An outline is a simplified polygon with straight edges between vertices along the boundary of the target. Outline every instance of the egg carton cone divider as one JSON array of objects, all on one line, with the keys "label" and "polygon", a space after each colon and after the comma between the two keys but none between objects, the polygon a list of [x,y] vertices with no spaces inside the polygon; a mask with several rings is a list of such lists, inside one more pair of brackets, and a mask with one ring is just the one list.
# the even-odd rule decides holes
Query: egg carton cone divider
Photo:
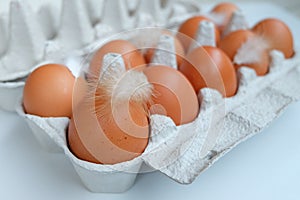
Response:
[{"label": "egg carton cone divider", "polygon": [[157,48],[151,61],[151,63],[160,64],[167,65],[165,66],[170,66],[175,69],[177,69],[177,65],[176,56],[174,53],[176,51],[175,48],[175,41],[173,36],[163,35],[162,35],[159,40]]},{"label": "egg carton cone divider", "polygon": [[239,10],[238,10],[234,12],[229,22],[229,23],[224,31],[223,36],[224,37],[235,31],[240,30],[245,30],[249,29],[249,26],[247,21],[245,17],[243,12]]},{"label": "egg carton cone divider", "polygon": [[196,41],[191,44],[189,48],[189,52],[190,52],[196,48],[202,46],[211,46],[216,47],[215,31],[215,27],[213,23],[212,22],[204,21],[200,23],[198,28],[197,33]]}]

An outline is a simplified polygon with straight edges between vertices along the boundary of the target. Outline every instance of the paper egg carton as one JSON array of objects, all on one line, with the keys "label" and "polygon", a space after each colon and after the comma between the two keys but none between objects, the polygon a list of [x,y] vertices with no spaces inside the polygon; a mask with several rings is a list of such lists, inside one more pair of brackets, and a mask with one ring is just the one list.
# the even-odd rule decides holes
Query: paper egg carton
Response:
[{"label": "paper egg carton", "polygon": [[[151,169],[162,172],[179,183],[186,184],[192,183],[202,172],[240,143],[260,132],[284,111],[287,106],[296,101],[300,100],[300,58],[297,52],[294,58],[286,60],[281,52],[271,51],[272,60],[270,68],[270,73],[262,77],[257,77],[255,71],[249,68],[242,68],[238,71],[239,81],[239,92],[233,97],[224,99],[219,92],[212,89],[202,89],[199,94],[199,99],[201,106],[200,113],[196,120],[189,124],[178,126],[168,117],[157,115],[153,115],[150,120],[151,134],[147,148],[141,156],[131,161],[114,165],[98,165],[77,159],[69,150],[66,137],[66,132],[68,125],[69,118],[46,118],[25,114],[20,100],[16,111],[27,121],[37,139],[47,151],[64,153],[70,160],[85,186],[92,192],[108,192],[117,193],[126,191],[133,185],[137,174],[145,172],[140,167],[144,165]],[[152,60],[159,62],[167,62],[171,65],[175,62],[176,58],[174,54],[167,53],[160,50],[167,49],[175,49],[168,37],[160,37],[165,39],[159,41],[158,49]]]},{"label": "paper egg carton", "polygon": [[[10,5],[10,12],[9,16],[4,15],[0,17],[0,95],[4,98],[0,98],[0,108],[10,111],[15,111],[14,106],[18,98],[22,93],[26,77],[39,63],[48,61],[61,62],[71,53],[84,51],[87,46],[100,39],[101,39],[124,30],[147,26],[171,26],[180,22],[195,13],[199,12],[200,8],[198,4],[192,1],[174,0],[169,1],[157,0],[62,0],[62,4],[61,13],[46,5],[40,8],[38,13],[33,12],[25,1],[17,0],[13,0]],[[166,5],[162,6],[164,2]]]},{"label": "paper egg carton", "polygon": [[[176,126],[170,118],[158,115],[151,116],[151,135],[148,146],[143,154],[134,160],[114,165],[98,165],[77,159],[70,151],[68,147],[66,134],[69,118],[46,118],[25,114],[21,98],[17,103],[17,113],[25,119],[37,139],[48,152],[62,152],[70,160],[85,186],[92,192],[109,192],[116,193],[126,191],[134,184],[137,174],[145,172],[142,166],[146,166],[151,169],[160,171],[181,184],[189,184],[205,170],[238,144],[259,133],[284,111],[287,106],[296,101],[300,100],[300,58],[297,52],[294,58],[286,60],[281,52],[273,51],[271,54],[272,60],[270,73],[263,77],[257,77],[254,70],[242,67],[239,71],[239,91],[235,97],[224,99],[219,92],[211,89],[204,89],[200,91],[199,98],[201,106],[200,113],[196,120],[192,123],[180,126]],[[157,53],[154,57],[159,62],[163,61],[174,67],[175,63],[174,54],[166,54],[162,51]],[[50,43],[49,57],[57,59],[59,51],[52,51],[54,45]],[[162,41],[159,46],[160,49],[175,49],[166,41]],[[87,48],[78,54],[84,56],[92,48]],[[68,55],[60,61],[65,64],[70,56]]]}]

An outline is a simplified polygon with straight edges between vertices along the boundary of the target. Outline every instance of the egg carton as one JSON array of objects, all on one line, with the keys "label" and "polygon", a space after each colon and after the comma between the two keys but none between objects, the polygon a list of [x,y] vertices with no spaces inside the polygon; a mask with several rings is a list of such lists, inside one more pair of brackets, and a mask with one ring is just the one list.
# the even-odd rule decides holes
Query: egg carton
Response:
[{"label": "egg carton", "polygon": [[[80,160],[71,153],[68,147],[66,134],[69,118],[44,118],[26,114],[23,108],[21,98],[17,103],[17,111],[20,116],[25,119],[37,139],[48,152],[62,152],[70,160],[85,186],[92,192],[106,192],[117,193],[126,191],[134,184],[137,174],[146,172],[150,170],[158,170],[179,183],[186,184],[192,183],[199,175],[238,144],[259,133],[284,111],[287,106],[300,99],[300,59],[297,52],[294,58],[286,60],[281,52],[273,51],[271,54],[272,60],[270,73],[263,77],[257,77],[254,70],[247,68],[241,68],[238,73],[240,86],[236,96],[224,99],[219,92],[211,89],[200,90],[199,97],[201,104],[200,114],[194,122],[177,127],[170,118],[158,115],[151,116],[151,135],[148,146],[142,155],[133,160],[115,165],[98,165]],[[152,40],[159,43],[158,48],[164,51],[157,51],[153,59],[154,62],[165,62],[171,66],[175,67],[175,54],[166,53],[166,50],[175,50],[174,44],[166,36],[165,40]],[[67,64],[69,58],[80,66],[81,59],[96,46],[92,46],[76,54],[79,58],[68,56],[60,62]],[[208,38],[201,42],[207,44],[214,43]],[[97,45],[102,45],[106,39],[102,39]],[[244,23],[239,23],[238,27],[242,28]],[[232,29],[237,29],[235,25],[230,25]],[[137,46],[141,42],[134,40]],[[53,58],[60,57],[54,53]]]},{"label": "egg carton", "polygon": [[36,68],[37,64],[45,61],[62,62],[71,53],[85,51],[86,47],[98,40],[124,30],[147,26],[171,26],[181,22],[190,16],[200,11],[200,5],[192,1],[174,0],[89,0],[62,0],[62,4],[61,13],[46,5],[40,8],[37,13],[33,12],[26,1],[17,0],[13,0],[10,5],[10,16],[2,15],[0,18],[0,95],[5,98],[0,98],[0,108],[9,111],[14,111],[14,106],[17,102],[17,96],[22,94],[25,78]]},{"label": "egg carton", "polygon": [[[285,59],[283,53],[274,50],[270,54],[272,60],[269,73],[263,77],[258,77],[253,69],[243,67],[238,71],[239,81],[239,92],[233,97],[224,99],[220,93],[212,89],[204,88],[199,93],[199,99],[201,107],[199,116],[191,123],[177,127],[170,118],[159,115],[153,115],[150,119],[151,135],[148,146],[142,155],[133,160],[115,165],[99,165],[83,161],[75,157],[68,148],[66,134],[69,118],[44,118],[26,114],[22,106],[22,100],[20,100],[17,109],[18,114],[25,119],[36,137],[45,149],[52,152],[62,152],[70,160],[85,186],[92,192],[106,192],[117,193],[126,191],[132,186],[138,173],[143,173],[150,169],[160,171],[172,179],[182,184],[192,183],[199,175],[238,144],[259,133],[284,111],[287,106],[296,101],[300,100],[300,57],[298,53],[291,59]],[[167,36],[154,37],[154,31],[150,29],[145,33],[151,33],[153,37],[148,39],[158,44],[158,49],[153,58],[153,62],[166,64],[175,67],[176,56],[171,51],[175,50],[174,42]],[[202,43],[208,44],[213,43],[208,36]],[[136,42],[137,46],[146,44],[139,42],[138,37],[132,40]],[[205,23],[211,32],[213,27]],[[128,35],[133,37],[136,33]],[[199,31],[205,31],[200,27]],[[141,166],[146,166],[146,170]]]}]

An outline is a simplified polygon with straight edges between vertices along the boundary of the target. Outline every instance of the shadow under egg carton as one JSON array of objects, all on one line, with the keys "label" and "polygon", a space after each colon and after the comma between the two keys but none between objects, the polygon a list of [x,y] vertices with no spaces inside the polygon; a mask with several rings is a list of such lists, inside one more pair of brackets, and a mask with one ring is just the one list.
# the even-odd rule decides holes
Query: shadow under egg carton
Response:
[{"label": "shadow under egg carton", "polygon": [[[50,6],[45,6],[41,7],[38,13],[34,13],[25,1],[15,0],[10,3],[10,16],[0,16],[0,95],[6,98],[0,98],[0,108],[9,111],[15,111],[14,106],[16,104],[17,98],[22,92],[25,81],[17,81],[17,79],[24,78],[31,72],[38,63],[51,60],[59,63],[66,57],[67,52],[76,52],[93,43],[99,39],[103,39],[123,30],[141,27],[158,25],[163,26],[169,26],[173,23],[177,23],[181,22],[189,16],[200,11],[199,4],[192,1],[174,0],[125,0],[90,0],[86,1],[82,0],[63,0],[61,14],[51,10]],[[59,21],[57,27],[54,21]]]},{"label": "shadow under egg carton", "polygon": [[212,89],[204,88],[199,93],[199,99],[201,106],[199,116],[192,123],[180,126],[176,126],[170,118],[154,114],[150,119],[151,135],[148,146],[142,155],[133,160],[115,165],[99,165],[79,160],[69,151],[66,135],[69,119],[65,118],[43,118],[25,114],[20,100],[16,110],[27,122],[35,135],[45,149],[52,152],[63,152],[73,165],[85,186],[92,192],[119,193],[130,189],[134,183],[138,173],[143,173],[140,168],[144,164],[150,168],[161,172],[181,184],[190,184],[204,171],[240,143],[259,133],[284,111],[287,106],[296,101],[300,100],[300,58],[298,52],[293,59],[286,60],[281,52],[271,51],[272,62],[269,74],[263,77],[257,77],[255,71],[249,68],[242,68],[238,71],[239,77],[239,92],[232,98],[223,98],[220,93]]}]

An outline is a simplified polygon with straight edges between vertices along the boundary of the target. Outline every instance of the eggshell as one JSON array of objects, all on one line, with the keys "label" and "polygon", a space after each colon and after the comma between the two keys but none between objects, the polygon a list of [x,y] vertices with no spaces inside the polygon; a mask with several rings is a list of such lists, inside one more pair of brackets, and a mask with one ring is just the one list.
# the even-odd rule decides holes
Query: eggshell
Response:
[{"label": "eggshell", "polygon": [[239,48],[251,37],[255,37],[255,35],[252,31],[246,30],[240,30],[233,32],[221,40],[218,46],[220,48],[224,51],[231,60],[234,60],[234,56],[235,56]]},{"label": "eggshell", "polygon": [[66,66],[61,65],[57,64],[49,64],[40,67],[31,73],[26,82],[24,89],[23,104],[26,111],[29,114],[35,115],[43,117],[72,117],[72,95],[75,78]]},{"label": "eggshell", "polygon": [[293,36],[289,28],[285,23],[278,19],[274,19],[270,18],[271,19],[266,19],[261,21],[253,27],[253,31],[264,38],[268,41],[270,45],[270,49],[274,50],[278,50],[283,52],[286,58],[291,58],[294,54],[294,45]]},{"label": "eggshell", "polygon": [[153,97],[150,105],[150,109],[152,114],[160,114],[168,116],[173,119],[176,125],[186,124],[192,122],[197,116],[199,112],[199,104],[197,96],[192,86],[188,80],[178,71],[172,68],[167,66],[158,65],[154,65],[145,69],[144,72],[147,77],[149,82],[153,85],[154,89]]},{"label": "eggshell", "polygon": [[221,15],[222,19],[220,24],[218,24],[218,27],[221,33],[222,33],[230,21],[232,16],[235,11],[239,10],[239,9],[235,4],[228,2],[222,2],[224,3],[220,3],[213,8],[211,12],[215,14]]},{"label": "eggshell", "polygon": [[98,50],[94,55],[91,61],[89,71],[91,76],[98,77],[104,56],[109,53],[116,53],[121,54],[124,60],[126,68],[129,69],[137,67],[146,64],[146,62],[143,56],[139,51],[136,46],[135,46],[131,43],[129,41],[123,40],[115,40],[107,43]]},{"label": "eggshell", "polygon": [[[195,16],[185,21],[180,27],[178,31],[179,33],[177,36],[183,45],[186,52],[189,50],[189,47],[193,39],[196,39],[198,29],[201,22],[205,20],[208,21],[212,21],[206,17],[202,16]],[[216,42],[217,44],[220,40],[220,33],[216,26],[215,30]]]},{"label": "eggshell", "polygon": [[148,144],[149,130],[148,112],[145,108],[152,91],[145,75],[141,72],[139,68],[132,70],[125,71],[125,65],[122,58],[116,54],[109,54],[104,56],[105,62],[116,61],[111,65],[107,66],[101,73],[101,78],[97,81],[87,79],[86,85],[81,76],[76,82],[76,86],[74,90],[73,111],[73,118],[70,124],[68,136],[70,149],[78,158],[87,161],[100,164],[113,164],[120,163],[134,159],[143,153]]},{"label": "eggshell", "polygon": [[77,77],[75,81],[73,93],[73,100],[72,98],[73,110],[79,104],[86,98],[87,98],[88,94],[88,93],[90,86],[89,82],[83,77],[79,76],[81,77]]},{"label": "eggshell", "polygon": [[[250,53],[254,55],[253,61],[249,60],[242,63],[235,63],[235,68],[238,69],[243,66],[246,66],[251,68],[255,70],[257,74],[257,75],[262,76],[266,74],[269,70],[270,61],[268,48],[267,46],[264,47],[264,45],[269,45],[266,42],[263,38],[260,39],[261,43],[259,44],[255,44],[258,46],[255,46],[247,52],[244,52],[244,57],[249,57]],[[260,36],[249,30],[239,30],[231,33],[222,39],[219,44],[219,48],[221,48],[228,56],[233,62],[235,61],[235,57],[240,49],[242,48],[242,46],[248,42],[254,42],[255,38],[256,38],[261,37]]]},{"label": "eggshell", "polygon": [[96,163],[100,164],[100,162],[90,153],[82,142],[77,130],[75,122],[73,118],[71,118],[68,129],[68,135],[67,133],[68,140],[68,144],[73,154],[77,156],[77,157],[81,159],[89,162]]},{"label": "eggshell", "polygon": [[[185,51],[183,46],[180,41],[177,37],[172,35],[172,33],[166,31],[166,32],[162,33],[164,34],[172,36],[174,39],[176,58],[177,64],[178,66],[181,65],[183,58],[184,54],[185,56]],[[151,63],[154,53],[156,49],[154,48],[149,49],[146,53],[145,56],[145,58],[147,63]]]},{"label": "eggshell", "polygon": [[237,75],[234,67],[231,61],[225,53],[221,49],[214,47],[205,46],[197,48],[192,51],[187,55],[186,59],[180,67],[179,70],[189,79],[197,93],[203,88],[207,87],[215,89],[219,91],[222,95],[226,97],[230,97],[236,94],[238,86]]},{"label": "eggshell", "polygon": [[[76,111],[74,111],[76,116],[71,121],[69,126],[68,137],[69,146],[72,152],[80,159],[91,162],[101,164],[115,164],[131,160],[143,153],[148,143],[149,131],[147,113],[146,115],[143,109],[138,109],[136,104],[131,104],[128,111],[123,109],[124,105],[119,105],[115,107],[117,114],[110,110],[104,115],[92,112],[93,107],[89,106],[85,101],[77,107]],[[137,125],[144,128],[133,128]],[[130,132],[125,132],[130,128],[132,128]]]}]

